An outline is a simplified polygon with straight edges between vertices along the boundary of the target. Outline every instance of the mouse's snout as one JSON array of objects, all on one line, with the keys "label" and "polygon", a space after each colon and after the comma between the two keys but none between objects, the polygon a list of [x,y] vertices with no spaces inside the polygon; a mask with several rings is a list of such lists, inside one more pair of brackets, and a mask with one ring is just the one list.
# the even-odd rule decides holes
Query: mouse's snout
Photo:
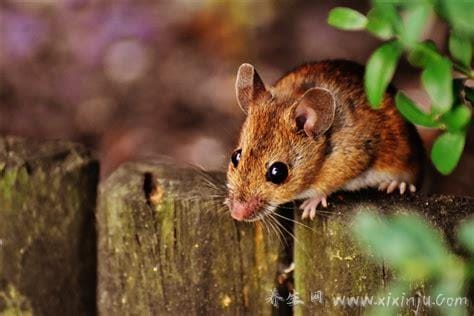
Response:
[{"label": "mouse's snout", "polygon": [[242,201],[234,199],[230,199],[229,205],[231,212],[231,216],[235,219],[239,221],[250,219],[258,212],[262,205],[262,201],[257,198],[252,198],[246,201]]}]

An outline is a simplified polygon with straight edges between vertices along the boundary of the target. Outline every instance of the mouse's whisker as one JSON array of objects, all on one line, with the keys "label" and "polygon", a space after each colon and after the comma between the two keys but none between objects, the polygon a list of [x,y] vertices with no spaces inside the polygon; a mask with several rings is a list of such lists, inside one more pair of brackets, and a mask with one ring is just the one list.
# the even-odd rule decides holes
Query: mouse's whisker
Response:
[{"label": "mouse's whisker", "polygon": [[288,242],[285,237],[283,233],[279,227],[275,224],[275,218],[271,217],[273,216],[268,216],[268,220],[271,225],[272,226],[279,241],[280,245],[288,246]]},{"label": "mouse's whisker", "polygon": [[298,243],[299,243],[299,241],[293,233],[289,230],[273,216],[275,214],[272,214],[268,215],[274,219],[276,224],[285,232],[292,237],[295,242]]},{"label": "mouse's whisker", "polygon": [[256,221],[255,224],[256,226],[261,225],[264,229],[267,235],[268,234],[270,233],[269,229],[265,220],[260,220],[262,221]]},{"label": "mouse's whisker", "polygon": [[301,226],[314,232],[316,232],[313,228],[301,222],[288,217],[282,215],[276,212],[272,214],[282,219],[293,223]]},{"label": "mouse's whisker", "polygon": [[[304,254],[308,256],[309,255],[304,246],[294,234],[290,231],[281,223],[275,218],[273,219],[277,220],[274,222],[279,226],[280,226],[282,230],[288,234],[294,241],[294,245],[300,248]],[[274,214],[270,215],[273,216],[273,215]]]},{"label": "mouse's whisker", "polygon": [[256,216],[255,226],[256,225],[263,225],[264,229],[265,227],[266,235],[269,235],[271,233],[269,225],[269,222],[260,214]]},{"label": "mouse's whisker", "polygon": [[271,206],[267,205],[265,205],[262,211],[258,214],[257,218],[259,219],[266,224],[268,224],[270,228],[271,228],[280,242],[281,243],[282,241],[280,237],[281,232],[280,232],[272,221],[272,218],[268,216],[273,210]]}]

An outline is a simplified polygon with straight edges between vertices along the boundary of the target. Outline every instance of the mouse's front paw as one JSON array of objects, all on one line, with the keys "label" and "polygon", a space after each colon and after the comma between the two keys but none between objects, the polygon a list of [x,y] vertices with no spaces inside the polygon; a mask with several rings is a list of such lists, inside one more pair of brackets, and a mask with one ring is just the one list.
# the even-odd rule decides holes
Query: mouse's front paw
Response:
[{"label": "mouse's front paw", "polygon": [[300,209],[302,209],[303,210],[302,219],[308,218],[309,217],[312,221],[316,215],[316,209],[319,204],[320,204],[324,207],[328,207],[327,201],[327,197],[325,194],[321,193],[317,193],[315,196],[306,200],[301,204]]},{"label": "mouse's front paw", "polygon": [[412,184],[410,184],[406,182],[394,180],[393,181],[383,182],[380,184],[378,189],[381,191],[385,191],[390,194],[391,193],[396,189],[398,188],[400,194],[404,194],[407,189],[411,192],[416,192],[416,186]]}]

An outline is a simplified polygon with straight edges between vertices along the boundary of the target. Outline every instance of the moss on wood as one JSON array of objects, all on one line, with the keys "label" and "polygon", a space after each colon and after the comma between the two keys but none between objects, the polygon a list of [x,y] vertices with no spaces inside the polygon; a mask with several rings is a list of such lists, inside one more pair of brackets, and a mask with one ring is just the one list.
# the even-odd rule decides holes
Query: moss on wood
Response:
[{"label": "moss on wood", "polygon": [[[397,194],[390,195],[371,191],[338,194],[332,197],[328,211],[320,215],[310,224],[310,228],[305,228],[300,225],[296,226],[295,234],[301,246],[295,245],[295,286],[305,304],[296,306],[295,315],[358,315],[363,313],[364,307],[334,305],[334,298],[340,296],[376,296],[380,290],[385,288],[394,277],[393,273],[386,266],[380,265],[361,249],[354,240],[351,224],[355,214],[362,210],[376,210],[381,214],[392,214],[414,212],[423,216],[437,228],[456,251],[460,251],[455,241],[453,228],[462,220],[474,214],[474,199],[446,196],[436,196],[428,197],[420,195],[408,195],[401,197]],[[421,306],[419,315],[432,314],[434,310]],[[412,287],[422,293],[426,290],[423,284],[416,284]],[[316,299],[318,290],[324,296],[324,304]],[[403,313],[409,315],[414,314],[411,307],[404,309]],[[311,303],[311,294],[316,295]]]},{"label": "moss on wood", "polygon": [[[387,267],[377,264],[358,247],[351,233],[352,218],[362,209],[376,209],[382,214],[416,212],[428,219],[443,235],[460,255],[463,251],[456,245],[453,228],[462,220],[474,213],[474,199],[447,196],[395,195],[380,194],[372,191],[338,194],[331,197],[329,209],[312,222],[307,221],[293,228],[298,241],[284,248],[275,236],[266,232],[261,224],[238,223],[232,220],[222,202],[224,189],[209,188],[208,183],[223,183],[223,174],[207,174],[187,169],[147,163],[129,163],[121,167],[102,183],[96,216],[100,240],[96,243],[94,213],[99,164],[80,146],[64,142],[39,142],[3,137],[0,141],[0,314],[11,315],[96,314],[96,301],[100,312],[105,315],[125,314],[136,315],[168,314],[172,315],[231,314],[266,315],[277,313],[266,300],[275,286],[275,277],[284,267],[294,246],[294,283],[299,296],[306,303],[295,307],[296,315],[347,315],[362,314],[364,308],[334,306],[331,299],[338,295],[358,296],[375,295],[395,277]],[[292,274],[287,271],[279,275],[280,289],[285,283],[290,291],[293,287]],[[324,304],[311,303],[311,293],[320,291],[327,300]],[[97,298],[95,289],[97,262],[99,277]],[[291,213],[291,203],[278,211]],[[422,292],[426,290],[424,284],[414,284]],[[284,302],[278,311],[289,312]],[[426,314],[433,311],[425,308],[421,312]]]},{"label": "moss on wood", "polygon": [[0,314],[32,314],[36,315],[81,314],[92,314],[96,313],[95,294],[96,274],[95,270],[96,262],[94,216],[94,211],[98,178],[98,164],[81,145],[64,142],[38,142],[16,138],[0,138]]},{"label": "moss on wood", "polygon": [[[170,167],[165,165],[137,164],[129,163],[118,169],[101,186],[98,213],[99,239],[99,310],[103,315],[126,314],[141,315],[164,314],[176,315],[271,314],[271,305],[264,303],[268,293],[275,287],[274,282],[277,271],[277,264],[280,247],[278,242],[265,238],[260,224],[237,223],[231,219],[222,203],[222,196],[213,197],[216,193],[206,186],[205,176],[199,172]],[[223,177],[215,174],[211,177]]]}]

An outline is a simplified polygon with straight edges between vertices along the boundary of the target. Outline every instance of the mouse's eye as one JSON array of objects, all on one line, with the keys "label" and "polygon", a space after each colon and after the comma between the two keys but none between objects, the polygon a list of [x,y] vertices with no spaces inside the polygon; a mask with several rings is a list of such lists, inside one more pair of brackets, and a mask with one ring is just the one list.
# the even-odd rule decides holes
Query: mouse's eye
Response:
[{"label": "mouse's eye", "polygon": [[231,157],[231,161],[234,167],[237,167],[241,157],[241,153],[242,151],[243,150],[239,149],[235,151],[234,151]]},{"label": "mouse's eye", "polygon": [[280,184],[284,182],[288,176],[288,168],[286,164],[281,162],[276,162],[271,165],[267,171],[266,177],[267,181],[270,181],[275,184]]}]

